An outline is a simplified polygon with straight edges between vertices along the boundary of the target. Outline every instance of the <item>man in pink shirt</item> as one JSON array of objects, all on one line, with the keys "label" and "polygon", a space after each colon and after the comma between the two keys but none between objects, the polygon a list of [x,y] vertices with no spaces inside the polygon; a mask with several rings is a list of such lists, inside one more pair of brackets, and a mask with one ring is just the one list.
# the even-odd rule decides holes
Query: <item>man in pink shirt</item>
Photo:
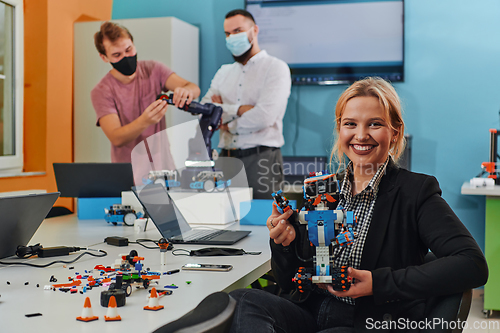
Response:
[{"label": "man in pink shirt", "polygon": [[110,22],[105,22],[94,36],[96,47],[102,60],[111,64],[112,68],[94,88],[91,93],[91,98],[97,117],[97,126],[100,126],[112,144],[111,158],[112,162],[131,162],[131,151],[139,143],[146,138],[166,128],[164,115],[167,109],[166,101],[156,99],[157,95],[163,91],[173,91],[175,107],[182,107],[198,97],[200,93],[199,87],[175,74],[171,69],[156,61],[137,61],[137,52],[133,42],[133,37],[127,29],[117,24]]}]

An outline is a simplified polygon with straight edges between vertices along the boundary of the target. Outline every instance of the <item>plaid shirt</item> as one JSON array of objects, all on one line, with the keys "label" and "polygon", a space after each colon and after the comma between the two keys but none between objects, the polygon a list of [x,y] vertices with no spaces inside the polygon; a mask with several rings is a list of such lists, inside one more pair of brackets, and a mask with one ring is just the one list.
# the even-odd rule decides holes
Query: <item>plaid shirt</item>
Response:
[{"label": "plaid shirt", "polygon": [[[353,196],[352,193],[352,162],[350,162],[346,170],[344,180],[341,187],[339,203],[346,211],[354,211],[354,214],[357,218],[357,224],[352,230],[357,233],[357,237],[354,241],[354,244],[341,251],[341,247],[334,250],[334,257],[335,267],[348,266],[359,270],[361,263],[361,259],[366,238],[371,222],[380,182],[384,174],[390,157],[386,161],[377,171],[363,191]],[[350,304],[355,304],[355,300],[349,297],[344,297],[339,299]]]}]

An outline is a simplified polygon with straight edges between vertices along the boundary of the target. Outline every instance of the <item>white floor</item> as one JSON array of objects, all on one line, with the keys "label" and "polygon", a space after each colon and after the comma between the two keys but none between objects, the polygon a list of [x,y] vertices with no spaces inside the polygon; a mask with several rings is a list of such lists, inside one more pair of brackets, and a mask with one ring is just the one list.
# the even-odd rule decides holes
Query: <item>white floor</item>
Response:
[{"label": "white floor", "polygon": [[467,326],[464,328],[463,332],[471,333],[476,332],[495,332],[500,333],[500,311],[494,311],[488,319],[483,313],[483,296],[484,294],[483,289],[474,289],[473,292],[473,298],[471,307],[467,322]]}]

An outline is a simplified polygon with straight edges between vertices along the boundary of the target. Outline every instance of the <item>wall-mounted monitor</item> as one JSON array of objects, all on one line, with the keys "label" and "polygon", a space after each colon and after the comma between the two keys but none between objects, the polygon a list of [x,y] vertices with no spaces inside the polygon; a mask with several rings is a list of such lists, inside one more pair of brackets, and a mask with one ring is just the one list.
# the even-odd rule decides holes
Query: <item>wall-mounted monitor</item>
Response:
[{"label": "wall-mounted monitor", "polygon": [[270,54],[287,62],[291,70],[293,84],[325,85],[347,84],[368,76],[379,76],[394,82],[402,82],[404,78],[404,0],[398,0],[267,0],[246,0],[246,9],[252,13],[259,28],[259,46]]}]

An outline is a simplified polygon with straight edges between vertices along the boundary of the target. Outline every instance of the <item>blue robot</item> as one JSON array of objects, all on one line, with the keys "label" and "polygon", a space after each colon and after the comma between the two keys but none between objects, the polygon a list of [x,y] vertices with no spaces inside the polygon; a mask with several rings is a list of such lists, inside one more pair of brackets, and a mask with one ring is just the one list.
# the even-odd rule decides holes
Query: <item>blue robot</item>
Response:
[{"label": "blue robot", "polygon": [[[300,210],[295,211],[289,220],[296,229],[301,225],[306,225],[309,240],[315,251],[313,258],[313,268],[300,267],[293,280],[296,284],[299,291],[303,291],[312,288],[313,284],[323,283],[332,285],[334,290],[349,290],[351,283],[351,278],[347,276],[347,266],[334,267],[333,247],[347,248],[353,244],[356,234],[353,229],[358,222],[352,211],[347,211],[338,205],[340,187],[335,174],[330,174],[326,171],[311,173],[304,181],[303,191],[304,199],[304,207]],[[279,212],[283,213],[292,209],[281,190],[273,194],[274,202]]]},{"label": "blue robot", "polygon": [[112,224],[117,225],[117,223],[122,222],[128,226],[133,226],[136,219],[140,218],[144,215],[140,212],[136,212],[130,205],[114,204],[109,209],[105,208],[105,215],[104,217],[107,222]]}]

